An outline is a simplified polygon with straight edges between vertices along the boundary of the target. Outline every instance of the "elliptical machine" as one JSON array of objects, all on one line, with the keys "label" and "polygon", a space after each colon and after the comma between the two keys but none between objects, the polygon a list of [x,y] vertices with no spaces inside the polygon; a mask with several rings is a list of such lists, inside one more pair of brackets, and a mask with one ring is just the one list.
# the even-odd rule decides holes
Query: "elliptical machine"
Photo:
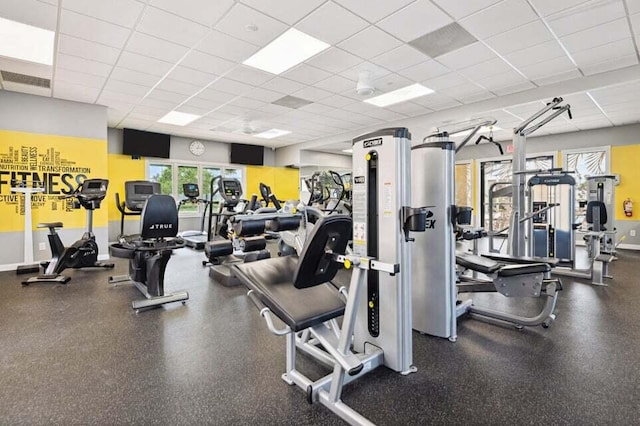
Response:
[{"label": "elliptical machine", "polygon": [[105,179],[86,179],[70,194],[62,198],[75,198],[74,208],[84,207],[87,211],[87,228],[83,236],[69,247],[64,246],[56,230],[63,227],[63,222],[39,223],[36,227],[49,229],[48,239],[52,255],[51,260],[40,263],[44,273],[21,282],[25,286],[36,282],[55,283],[67,283],[71,278],[61,274],[67,268],[79,269],[84,268],[104,268],[111,269],[115,267],[113,263],[98,262],[98,248],[93,231],[93,211],[99,208],[102,201],[105,198],[109,181]]}]

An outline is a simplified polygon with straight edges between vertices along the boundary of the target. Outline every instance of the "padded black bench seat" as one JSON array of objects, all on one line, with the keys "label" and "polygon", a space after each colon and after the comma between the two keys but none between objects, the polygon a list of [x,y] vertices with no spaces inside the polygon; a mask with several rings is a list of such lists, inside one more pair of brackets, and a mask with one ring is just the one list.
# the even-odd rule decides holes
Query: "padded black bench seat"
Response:
[{"label": "padded black bench seat", "polygon": [[344,314],[345,304],[336,291],[329,283],[301,289],[295,288],[293,284],[294,275],[298,266],[298,258],[291,256],[265,259],[255,262],[236,264],[233,269],[237,277],[245,286],[254,291],[262,303],[291,328],[295,332],[317,325]]},{"label": "padded black bench seat", "polygon": [[487,258],[467,253],[456,253],[456,263],[463,267],[467,269],[473,270],[485,274],[490,274],[494,273],[500,269],[501,265],[497,262]]},{"label": "padded black bench seat", "polygon": [[519,264],[534,264],[543,263],[548,265],[552,267],[556,267],[560,262],[560,260],[556,258],[540,257],[532,257],[522,256],[518,257],[512,256],[506,254],[486,253],[481,256],[500,262]]},{"label": "padded black bench seat", "polygon": [[551,268],[548,264],[544,263],[536,263],[538,264],[516,265],[506,265],[501,267],[498,272],[498,277],[508,277],[526,274],[543,273],[550,272]]}]

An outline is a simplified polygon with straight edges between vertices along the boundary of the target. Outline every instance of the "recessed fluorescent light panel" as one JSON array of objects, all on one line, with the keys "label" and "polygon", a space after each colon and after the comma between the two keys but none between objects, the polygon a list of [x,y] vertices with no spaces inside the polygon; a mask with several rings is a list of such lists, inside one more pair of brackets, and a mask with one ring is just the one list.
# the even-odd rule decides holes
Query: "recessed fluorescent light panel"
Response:
[{"label": "recessed fluorescent light panel", "polygon": [[51,31],[6,19],[0,18],[0,54],[1,56],[48,65],[53,65],[53,57],[55,33]]},{"label": "recessed fluorescent light panel", "polygon": [[366,102],[379,107],[384,107],[406,101],[429,94],[434,93],[434,91],[420,84],[416,83],[375,97],[364,100]]},{"label": "recessed fluorescent light panel", "polygon": [[253,136],[266,139],[271,139],[291,133],[290,131],[277,129],[272,129],[259,133]]},{"label": "recessed fluorescent light panel", "polygon": [[186,113],[175,111],[171,111],[157,121],[161,123],[174,125],[183,126],[187,125],[192,122],[201,117],[200,115]]},{"label": "recessed fluorescent light panel", "polygon": [[306,34],[294,28],[291,28],[252,56],[243,62],[243,64],[274,74],[280,74],[285,71],[328,48],[328,44]]}]

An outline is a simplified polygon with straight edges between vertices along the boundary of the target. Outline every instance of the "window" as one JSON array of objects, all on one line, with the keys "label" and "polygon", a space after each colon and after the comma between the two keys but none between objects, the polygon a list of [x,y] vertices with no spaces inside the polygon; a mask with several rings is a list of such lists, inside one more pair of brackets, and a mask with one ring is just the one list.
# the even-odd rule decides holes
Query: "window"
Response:
[{"label": "window", "polygon": [[468,163],[457,163],[455,166],[455,204],[458,206],[466,206],[471,207],[473,202],[473,196],[472,189],[473,191],[472,176],[472,165],[469,161]]},{"label": "window", "polygon": [[564,164],[565,169],[574,172],[573,176],[576,182],[575,191],[575,199],[576,203],[575,210],[576,217],[586,219],[586,203],[588,200],[588,194],[587,177],[591,176],[602,175],[608,173],[608,148],[598,148],[587,151],[569,151],[563,152]]},{"label": "window", "polygon": [[[186,198],[183,191],[183,184],[188,183],[194,183],[198,184],[200,191],[200,198],[207,199],[210,197],[210,183],[213,178],[222,175],[226,177],[239,179],[244,187],[244,168],[233,167],[227,168],[222,166],[205,164],[193,164],[176,161],[172,162],[161,162],[156,161],[147,163],[147,175],[149,180],[161,183],[161,193],[171,195],[175,198],[177,202]],[[180,215],[201,215],[204,211],[204,205],[188,204],[184,204],[180,209]],[[218,194],[213,200],[222,200]]]},{"label": "window", "polygon": [[[512,197],[511,193],[508,189],[512,181],[512,159],[507,160],[491,161],[482,162],[480,167],[481,201],[481,220],[484,227],[489,229],[489,192],[493,191],[492,229],[496,231],[503,229],[509,226],[510,219],[512,211]],[[526,170],[546,170],[552,168],[554,163],[554,157],[551,155],[547,155],[528,158],[526,162]]]}]

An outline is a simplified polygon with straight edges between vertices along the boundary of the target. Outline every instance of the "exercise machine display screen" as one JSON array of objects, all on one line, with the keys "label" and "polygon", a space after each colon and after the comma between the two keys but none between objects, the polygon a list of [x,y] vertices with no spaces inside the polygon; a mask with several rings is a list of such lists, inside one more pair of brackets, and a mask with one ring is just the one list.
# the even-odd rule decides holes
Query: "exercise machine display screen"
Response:
[{"label": "exercise machine display screen", "polygon": [[151,185],[134,185],[134,194],[139,195],[151,195],[154,193],[153,186]]},{"label": "exercise machine display screen", "polygon": [[87,197],[96,198],[105,198],[109,181],[105,179],[86,179],[83,183],[79,189],[79,193],[86,199]]},{"label": "exercise machine display screen", "polygon": [[239,200],[242,195],[242,187],[240,181],[236,179],[221,179],[220,183],[221,189],[221,194],[226,201],[230,201],[235,202],[239,201]]},{"label": "exercise machine display screen", "polygon": [[143,208],[147,199],[152,195],[161,193],[161,188],[160,183],[148,181],[127,181],[125,184],[125,203],[127,208],[133,211],[141,211]]},{"label": "exercise machine display screen", "polygon": [[184,184],[183,185],[183,192],[186,197],[191,198],[196,198],[200,195],[199,192],[199,188],[197,184],[193,183],[186,183]]}]

